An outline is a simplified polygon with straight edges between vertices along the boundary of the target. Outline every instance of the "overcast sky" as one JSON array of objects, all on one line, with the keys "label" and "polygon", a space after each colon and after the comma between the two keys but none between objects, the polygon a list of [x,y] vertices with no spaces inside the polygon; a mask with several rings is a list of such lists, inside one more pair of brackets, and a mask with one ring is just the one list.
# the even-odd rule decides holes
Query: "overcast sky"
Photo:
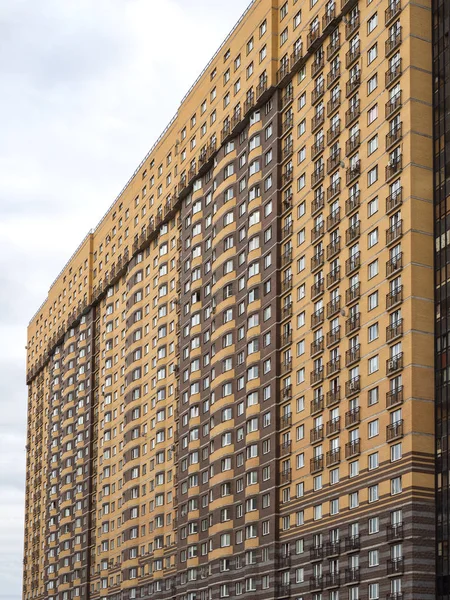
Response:
[{"label": "overcast sky", "polygon": [[97,223],[176,111],[180,101],[251,0],[38,0],[0,0],[0,404],[0,600],[17,600],[21,599],[26,418],[25,351],[27,324],[46,296],[48,288],[88,230]]}]

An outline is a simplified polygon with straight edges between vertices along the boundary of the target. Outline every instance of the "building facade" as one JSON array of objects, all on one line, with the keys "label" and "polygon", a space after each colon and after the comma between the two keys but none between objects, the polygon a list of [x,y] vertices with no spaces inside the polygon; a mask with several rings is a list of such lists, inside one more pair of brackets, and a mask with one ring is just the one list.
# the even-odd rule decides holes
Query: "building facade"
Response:
[{"label": "building facade", "polygon": [[447,126],[449,8],[445,0],[254,0],[183,100],[178,112],[95,229],[88,234],[49,290],[48,296],[29,324],[27,359],[28,409],[26,505],[23,598],[53,600],[209,600],[244,597],[305,600],[449,599],[447,303]]}]

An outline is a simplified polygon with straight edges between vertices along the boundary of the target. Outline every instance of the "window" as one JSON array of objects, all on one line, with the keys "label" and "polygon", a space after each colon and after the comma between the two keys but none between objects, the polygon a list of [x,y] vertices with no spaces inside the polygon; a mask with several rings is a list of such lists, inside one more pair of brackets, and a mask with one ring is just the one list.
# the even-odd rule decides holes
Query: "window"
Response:
[{"label": "window", "polygon": [[376,355],[368,360],[368,370],[369,374],[372,374],[379,370],[379,359],[378,355]]},{"label": "window", "polygon": [[377,43],[376,43],[368,50],[367,55],[367,64],[370,65],[377,57]]},{"label": "window", "polygon": [[375,198],[368,202],[368,217],[370,217],[378,211],[378,197],[375,197]]},{"label": "window", "polygon": [[267,30],[267,22],[265,19],[261,24],[259,28],[259,34],[261,38],[266,32]]},{"label": "window", "polygon": [[378,167],[377,165],[370,170],[369,170],[367,178],[368,184],[367,182],[368,187],[369,187],[375,183],[378,179]]},{"label": "window", "polygon": [[367,84],[367,95],[370,95],[378,86],[378,77],[376,72],[368,81]]},{"label": "window", "polygon": [[378,228],[377,228],[368,233],[368,248],[371,248],[378,243]]},{"label": "window", "polygon": [[369,552],[369,567],[374,567],[379,565],[379,551],[377,550],[372,550],[370,551]]},{"label": "window", "polygon": [[368,487],[368,499],[369,503],[375,502],[378,501],[379,497],[379,488],[378,484],[376,484]]},{"label": "window", "polygon": [[379,532],[379,517],[374,517],[369,519],[369,527],[368,525],[369,534],[374,534]]},{"label": "window", "polygon": [[369,600],[379,600],[379,584],[377,583],[373,583],[369,584]]},{"label": "window", "polygon": [[374,277],[378,274],[378,259],[376,259],[376,260],[369,264],[368,267],[368,279],[372,279]]},{"label": "window", "polygon": [[368,296],[368,310],[370,311],[374,309],[378,306],[378,291],[376,291],[374,292]]},{"label": "window", "polygon": [[369,34],[376,28],[378,21],[377,17],[377,13],[376,12],[373,16],[368,19],[367,26],[367,33]]},{"label": "window", "polygon": [[379,423],[378,419],[376,419],[368,423],[368,438],[372,438],[378,435],[379,433]]},{"label": "window", "polygon": [[378,452],[377,452],[370,454],[368,457],[368,469],[371,470],[375,469],[379,467],[379,456]]},{"label": "window", "polygon": [[301,23],[301,11],[298,11],[294,17],[293,22],[293,27],[294,29],[298,27]]},{"label": "window", "polygon": [[367,154],[369,156],[373,153],[378,149],[378,134],[377,134],[368,141],[368,145]]},{"label": "window", "polygon": [[368,341],[371,342],[378,338],[379,336],[379,330],[378,323],[376,323],[368,327]]},{"label": "window", "polygon": [[368,125],[369,125],[375,121],[377,119],[378,115],[378,105],[376,104],[368,110]]},{"label": "window", "polygon": [[392,479],[391,480],[391,495],[393,495],[398,494],[402,492],[402,484],[401,477],[396,477]]},{"label": "window", "polygon": [[288,37],[288,29],[287,27],[281,32],[280,37],[280,46],[284,45],[287,41]]},{"label": "window", "polygon": [[400,443],[392,445],[390,450],[391,458],[391,462],[394,462],[401,459],[402,457],[402,447],[401,443]]}]

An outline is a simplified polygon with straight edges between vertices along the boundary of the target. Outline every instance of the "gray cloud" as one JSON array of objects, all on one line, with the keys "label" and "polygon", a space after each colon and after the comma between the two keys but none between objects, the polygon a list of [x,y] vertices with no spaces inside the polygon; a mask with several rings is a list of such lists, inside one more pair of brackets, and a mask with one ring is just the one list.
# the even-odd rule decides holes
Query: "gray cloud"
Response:
[{"label": "gray cloud", "polygon": [[[86,233],[98,221],[177,109],[181,99],[247,5],[246,0],[41,0],[3,0],[0,4],[0,93],[2,100],[2,125],[0,132],[0,550],[0,600],[17,600],[21,597],[27,389],[24,382],[26,329],[29,320],[44,299],[49,286]],[[186,44],[186,30],[192,34]]]}]

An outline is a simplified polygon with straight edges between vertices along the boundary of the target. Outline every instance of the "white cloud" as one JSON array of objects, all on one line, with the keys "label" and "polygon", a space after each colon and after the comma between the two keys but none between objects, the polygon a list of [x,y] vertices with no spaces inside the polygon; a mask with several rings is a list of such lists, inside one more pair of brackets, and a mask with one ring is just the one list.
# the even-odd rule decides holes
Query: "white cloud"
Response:
[{"label": "white cloud", "polygon": [[1,600],[17,600],[21,597],[23,512],[26,418],[25,356],[26,328],[29,320],[45,297],[49,286],[88,230],[96,224],[177,109],[181,99],[246,7],[246,0],[43,0],[3,0],[0,5],[0,94],[2,98],[2,123],[0,151],[0,324],[2,343],[0,349],[0,378],[4,383],[0,391],[0,559]]}]

